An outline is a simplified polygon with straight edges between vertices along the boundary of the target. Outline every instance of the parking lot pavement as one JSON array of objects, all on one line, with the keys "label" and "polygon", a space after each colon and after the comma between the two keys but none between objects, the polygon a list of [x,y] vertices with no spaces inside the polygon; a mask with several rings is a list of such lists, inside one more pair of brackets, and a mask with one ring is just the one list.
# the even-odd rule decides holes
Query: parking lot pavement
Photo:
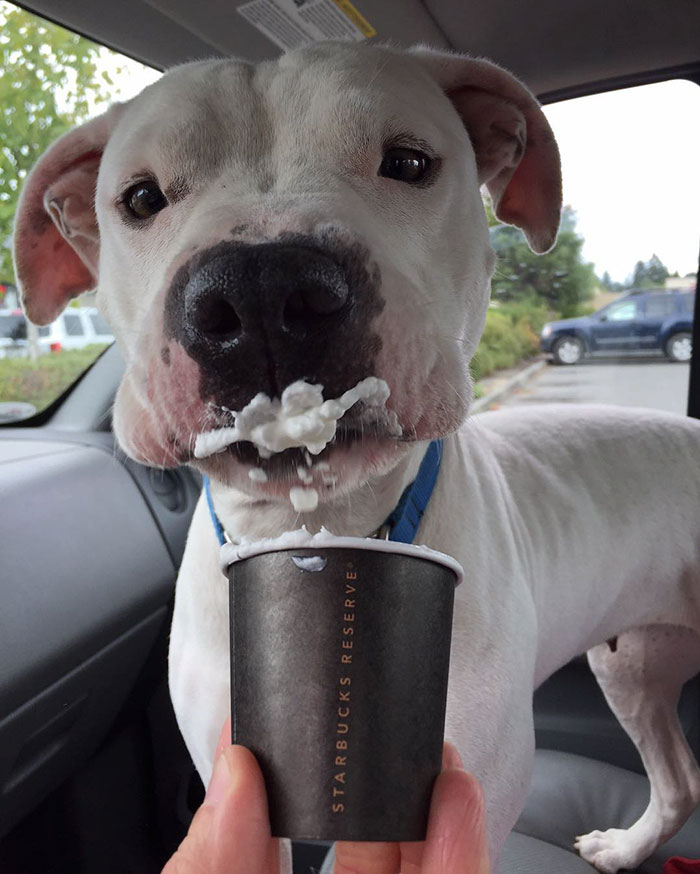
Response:
[{"label": "parking lot pavement", "polygon": [[682,414],[686,413],[689,375],[689,365],[669,362],[664,358],[590,359],[573,366],[556,366],[549,364],[534,374],[526,385],[516,388],[491,408],[539,403],[606,403],[630,406],[644,406]]}]

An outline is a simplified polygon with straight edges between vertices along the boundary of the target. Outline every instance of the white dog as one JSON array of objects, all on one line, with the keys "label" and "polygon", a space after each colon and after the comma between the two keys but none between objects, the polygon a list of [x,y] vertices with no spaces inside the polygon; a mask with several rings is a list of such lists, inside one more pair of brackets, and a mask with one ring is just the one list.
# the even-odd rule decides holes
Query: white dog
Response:
[{"label": "white dog", "polygon": [[[577,842],[582,856],[606,873],[635,866],[680,827],[700,799],[700,773],[678,729],[674,708],[681,684],[700,668],[700,424],[648,411],[569,407],[487,414],[466,422],[471,393],[468,365],[483,329],[494,262],[479,187],[488,186],[498,218],[521,227],[534,251],[546,251],[555,241],[561,201],[558,153],[549,127],[533,96],[510,75],[489,62],[424,50],[321,44],[255,66],[229,59],[179,66],[137,97],[62,137],[43,157],[25,184],[16,226],[16,261],[27,313],[36,323],[50,322],[73,296],[94,285],[127,362],[113,422],[120,444],[136,460],[160,467],[191,463],[197,434],[232,425],[231,410],[240,410],[260,391],[274,398],[297,379],[324,385],[325,398],[335,397],[369,375],[387,381],[389,414],[368,426],[355,407],[341,420],[337,440],[323,452],[325,475],[311,474],[320,494],[318,507],[300,519],[287,498],[302,454],[294,449],[261,461],[248,443],[194,462],[211,478],[215,509],[231,538],[269,536],[306,524],[350,535],[370,535],[380,526],[417,470],[429,439],[444,436],[442,471],[416,540],[457,557],[468,573],[456,599],[446,733],[485,788],[493,862],[525,801],[533,759],[532,690],[572,657],[585,651],[613,710],[638,746],[651,781],[650,807],[631,829],[591,833]],[[208,780],[218,732],[229,710],[227,584],[218,566],[218,544],[204,501],[199,500],[179,576],[170,657],[170,685],[180,727],[202,778]],[[253,482],[250,464],[265,472]]]}]

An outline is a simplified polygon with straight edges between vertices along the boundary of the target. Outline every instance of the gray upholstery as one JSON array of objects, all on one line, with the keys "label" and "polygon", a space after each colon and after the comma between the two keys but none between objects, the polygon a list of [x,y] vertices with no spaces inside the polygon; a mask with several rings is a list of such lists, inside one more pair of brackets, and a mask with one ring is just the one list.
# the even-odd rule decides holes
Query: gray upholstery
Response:
[{"label": "gray upholstery", "polygon": [[[499,874],[592,874],[593,869],[577,856],[543,841],[513,832],[506,842],[501,858]],[[334,854],[332,849],[326,858],[319,874],[332,874]]]},{"label": "gray upholstery", "polygon": [[[645,777],[618,767],[573,754],[538,749],[530,794],[524,810],[502,852],[498,874],[593,874],[594,870],[576,854],[573,848],[574,837],[592,830],[629,826],[645,808],[648,798],[648,783]],[[661,874],[664,862],[674,855],[700,859],[700,808],[691,817],[682,830],[638,869],[638,874]],[[333,852],[325,860],[320,874],[332,874]]]},{"label": "gray upholstery", "polygon": [[576,854],[539,839],[513,832],[506,841],[500,859],[499,874],[593,874],[594,869]]},{"label": "gray upholstery", "polygon": [[[573,754],[546,750],[538,750],[530,793],[524,810],[515,827],[517,832],[545,841],[567,850],[571,849],[574,836],[598,829],[604,830],[610,827],[626,827],[633,823],[643,811],[648,801],[649,785],[646,778],[625,769]],[[638,869],[641,874],[660,874],[664,861],[675,855],[700,859],[700,808],[690,818],[683,829]],[[521,874],[518,868],[509,871],[503,870],[501,874]]]}]

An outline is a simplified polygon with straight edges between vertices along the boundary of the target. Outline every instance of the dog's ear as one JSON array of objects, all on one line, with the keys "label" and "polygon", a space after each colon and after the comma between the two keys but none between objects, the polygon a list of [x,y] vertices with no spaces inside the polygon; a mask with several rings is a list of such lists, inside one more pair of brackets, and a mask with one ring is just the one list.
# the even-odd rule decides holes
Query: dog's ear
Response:
[{"label": "dog's ear", "polygon": [[99,167],[103,151],[124,105],[115,103],[106,113],[66,133],[45,152],[28,176],[24,184],[15,219],[14,240],[15,270],[25,311],[29,319],[37,324],[47,324],[57,317],[71,298],[96,286],[99,255],[99,232],[95,211],[95,191]]},{"label": "dog's ear", "polygon": [[512,75],[489,61],[417,47],[411,51],[443,89],[463,121],[475,150],[480,183],[485,184],[491,197],[496,218],[523,230],[530,246],[536,253],[545,253],[554,245],[559,224],[562,198],[560,159],[554,135],[536,99],[527,88]]}]

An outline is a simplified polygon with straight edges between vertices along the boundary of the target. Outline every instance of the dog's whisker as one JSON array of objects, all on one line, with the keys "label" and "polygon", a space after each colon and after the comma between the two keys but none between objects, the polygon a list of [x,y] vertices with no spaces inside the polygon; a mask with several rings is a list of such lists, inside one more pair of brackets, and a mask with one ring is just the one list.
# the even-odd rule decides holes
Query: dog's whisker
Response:
[{"label": "dog's whisker", "polygon": [[465,398],[452,384],[449,380],[445,379],[446,384],[455,394],[465,407],[468,406],[467,402]]}]

